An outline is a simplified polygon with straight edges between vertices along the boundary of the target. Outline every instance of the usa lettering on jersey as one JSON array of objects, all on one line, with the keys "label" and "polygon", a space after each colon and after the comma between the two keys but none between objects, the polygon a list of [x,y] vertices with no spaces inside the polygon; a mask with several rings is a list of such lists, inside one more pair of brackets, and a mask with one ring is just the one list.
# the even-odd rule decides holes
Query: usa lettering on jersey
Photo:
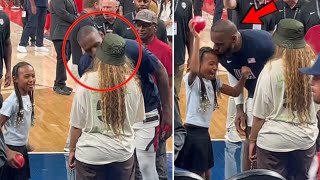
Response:
[{"label": "usa lettering on jersey", "polygon": [[[239,69],[234,69],[234,73],[237,79],[240,79],[242,75],[241,72],[241,70]],[[251,71],[248,77],[248,79],[256,79],[255,75],[254,75]]]}]

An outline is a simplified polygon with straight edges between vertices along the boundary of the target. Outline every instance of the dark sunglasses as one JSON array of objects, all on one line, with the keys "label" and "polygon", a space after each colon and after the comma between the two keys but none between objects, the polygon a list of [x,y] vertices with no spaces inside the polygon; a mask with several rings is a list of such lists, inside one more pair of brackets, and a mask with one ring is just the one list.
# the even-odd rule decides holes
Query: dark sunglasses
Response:
[{"label": "dark sunglasses", "polygon": [[134,24],[136,27],[148,28],[152,26],[152,23],[148,23],[140,21],[135,21]]}]

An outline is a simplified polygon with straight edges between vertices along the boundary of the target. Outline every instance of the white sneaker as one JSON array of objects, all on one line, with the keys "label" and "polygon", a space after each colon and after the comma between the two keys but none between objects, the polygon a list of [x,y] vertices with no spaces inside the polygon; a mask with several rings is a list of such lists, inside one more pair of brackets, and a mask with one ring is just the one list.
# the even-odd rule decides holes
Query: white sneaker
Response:
[{"label": "white sneaker", "polygon": [[44,47],[37,47],[36,45],[35,49],[36,51],[41,52],[49,52],[50,50],[48,48]]},{"label": "white sneaker", "polygon": [[18,46],[17,49],[18,52],[21,53],[27,53],[27,51],[26,47],[22,46]]}]

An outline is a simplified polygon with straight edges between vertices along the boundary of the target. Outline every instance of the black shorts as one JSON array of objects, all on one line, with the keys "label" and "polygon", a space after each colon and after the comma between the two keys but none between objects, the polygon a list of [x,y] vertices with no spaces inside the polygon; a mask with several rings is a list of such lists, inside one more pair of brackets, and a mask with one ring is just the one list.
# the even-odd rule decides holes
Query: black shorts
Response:
[{"label": "black shorts", "polygon": [[185,138],[185,143],[177,158],[174,165],[180,168],[185,169],[198,174],[201,175],[206,171],[213,167],[214,165],[214,159],[213,150],[209,133],[207,128],[195,126],[185,125],[187,133],[186,140]]},{"label": "black shorts", "polygon": [[23,156],[25,160],[24,166],[23,167],[18,169],[10,167],[7,163],[4,167],[4,169],[3,180],[27,180],[31,178],[29,161],[28,152],[26,146],[15,146],[7,145],[9,149],[10,149],[14,151],[20,152]]}]

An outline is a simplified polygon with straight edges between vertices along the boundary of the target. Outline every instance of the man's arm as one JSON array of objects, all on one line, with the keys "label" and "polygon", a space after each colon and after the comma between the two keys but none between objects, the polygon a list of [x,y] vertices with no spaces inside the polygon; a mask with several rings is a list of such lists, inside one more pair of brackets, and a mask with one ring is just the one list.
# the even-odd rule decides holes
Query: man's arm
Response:
[{"label": "man's arm", "polygon": [[32,14],[36,15],[36,8],[35,1],[33,0],[29,0],[31,6],[31,10]]},{"label": "man's arm", "polygon": [[[160,96],[162,108],[162,117],[161,126],[163,130],[165,125],[170,125],[168,126],[172,127],[172,106],[170,100],[172,100],[172,98],[170,98],[170,92],[168,76],[164,67],[162,64],[163,63],[158,62],[158,67],[155,71],[154,73],[155,75]],[[172,132],[171,131],[169,132],[164,132],[166,133],[164,138],[166,139],[170,137]]]},{"label": "man's arm", "polygon": [[[234,98],[235,103],[236,107],[236,114],[235,123],[238,133],[243,136],[245,135],[245,131],[244,131],[246,123],[247,118],[247,114],[245,113],[243,108],[244,100],[243,94],[242,92],[239,96]],[[238,81],[234,76],[229,73],[228,74],[228,78],[230,85],[231,86],[235,86],[238,82]]]}]

